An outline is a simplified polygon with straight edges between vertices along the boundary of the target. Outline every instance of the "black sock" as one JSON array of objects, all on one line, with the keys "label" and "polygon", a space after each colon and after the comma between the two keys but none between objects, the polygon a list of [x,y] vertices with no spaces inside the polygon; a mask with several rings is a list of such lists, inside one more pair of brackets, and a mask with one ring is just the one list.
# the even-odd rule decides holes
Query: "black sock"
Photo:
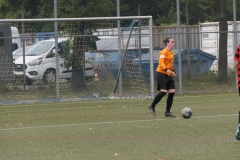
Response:
[{"label": "black sock", "polygon": [[166,95],[166,92],[159,92],[154,99],[152,103],[152,105],[154,108],[156,104],[159,103],[159,102],[162,98],[163,97]]},{"label": "black sock", "polygon": [[168,96],[167,101],[166,112],[170,112],[173,101],[173,98],[175,93],[169,93]]}]

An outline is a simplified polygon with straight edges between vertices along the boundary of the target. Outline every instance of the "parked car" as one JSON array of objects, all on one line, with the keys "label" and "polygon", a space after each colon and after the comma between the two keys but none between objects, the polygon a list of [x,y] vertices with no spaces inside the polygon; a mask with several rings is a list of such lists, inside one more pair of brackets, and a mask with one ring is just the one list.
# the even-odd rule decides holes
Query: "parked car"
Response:
[{"label": "parked car", "polygon": [[[23,56],[23,48],[18,48],[17,50],[13,51],[12,55],[13,53],[13,62],[16,61],[14,60],[21,56]],[[25,54],[29,49],[33,46],[25,46]]]},{"label": "parked car", "polygon": [[13,27],[12,25],[11,29],[12,41],[12,51],[14,51],[19,48],[20,48],[22,43],[21,44],[21,40],[19,32],[17,27]]},{"label": "parked car", "polygon": [[[27,84],[32,84],[32,82],[38,80],[42,80],[47,83],[50,82],[54,82],[56,79],[56,67],[55,46],[55,39],[49,39],[51,40],[47,40],[39,41],[28,50],[25,55],[25,70],[26,80]],[[72,68],[67,69],[63,64],[65,59],[61,57],[61,53],[66,52],[68,52],[66,45],[67,38],[60,38],[58,39],[59,67],[59,78],[62,79],[70,79],[72,74]],[[23,56],[21,56],[15,60],[14,65],[14,75],[17,76],[23,76],[24,72],[23,71]],[[93,63],[92,65],[90,61],[86,61],[85,66],[85,78],[94,77]]]}]

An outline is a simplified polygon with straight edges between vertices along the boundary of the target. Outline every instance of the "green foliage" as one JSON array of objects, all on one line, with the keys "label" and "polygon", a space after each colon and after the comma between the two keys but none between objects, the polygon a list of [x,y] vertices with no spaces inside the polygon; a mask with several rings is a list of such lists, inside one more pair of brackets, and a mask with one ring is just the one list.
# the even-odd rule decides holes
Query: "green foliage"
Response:
[{"label": "green foliage", "polygon": [[[176,0],[171,1],[167,0],[143,0],[139,1],[133,0],[120,0],[120,16],[137,16],[139,9],[142,16],[150,15],[153,17],[153,21],[155,25],[171,24],[176,23]],[[116,0],[83,0],[79,1],[73,0],[57,0],[58,17],[63,18],[90,17],[108,17],[117,15],[117,7]],[[20,1],[12,0],[0,0],[0,11],[1,9],[0,17],[1,19],[10,18],[22,18],[22,8],[24,11],[24,18],[54,18],[54,1],[48,1],[47,3],[43,0],[24,0]],[[180,11],[181,23],[186,23],[186,6],[188,3],[189,9],[189,21],[191,25],[196,24],[200,22],[212,21],[216,21],[218,17],[218,13],[219,7],[217,8],[218,0],[180,0]],[[226,0],[227,14],[228,20],[232,20],[233,14],[232,0]],[[237,15],[238,21],[240,18],[240,13],[237,11]],[[240,2],[236,1],[236,6],[238,6]]]},{"label": "green foliage", "polygon": [[60,65],[63,66],[67,68],[68,70],[71,67],[75,67],[75,69],[82,69],[80,68],[84,67],[85,63],[84,58],[85,60],[84,55],[84,51],[83,51],[80,56],[77,52],[78,44],[76,44],[80,42],[78,42],[79,38],[74,38],[76,39],[71,38],[73,39],[68,39],[66,42],[66,49],[63,53],[62,52],[60,56],[65,59],[63,64]]},{"label": "green foliage", "polygon": [[73,41],[72,39],[68,39],[66,42],[66,48],[68,48],[68,51],[66,51],[62,53],[61,54],[60,56],[65,59],[64,62],[64,64],[59,64],[62,66],[66,67],[68,70],[72,65],[72,63],[76,57],[75,55],[71,53],[73,46]]},{"label": "green foliage", "polygon": [[101,17],[108,16],[112,16],[115,11],[116,7],[112,1],[106,0],[97,0],[99,1],[91,0],[84,0],[80,1],[72,0],[67,1],[63,0],[58,0],[58,16],[61,17],[67,18],[84,17],[96,17],[103,16]]},{"label": "green foliage", "polygon": [[6,82],[0,82],[0,93],[5,93],[9,91],[9,87],[8,87]]}]

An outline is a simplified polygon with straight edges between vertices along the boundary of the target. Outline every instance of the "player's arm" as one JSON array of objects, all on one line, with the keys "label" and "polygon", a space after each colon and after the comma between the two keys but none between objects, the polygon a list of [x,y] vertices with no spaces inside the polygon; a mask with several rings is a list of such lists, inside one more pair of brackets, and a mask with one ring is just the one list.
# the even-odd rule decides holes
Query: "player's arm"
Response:
[{"label": "player's arm", "polygon": [[240,46],[239,44],[236,50],[234,58],[235,62],[235,67],[236,75],[238,75],[239,62],[240,58],[240,53],[239,55],[240,50]]},{"label": "player's arm", "polygon": [[176,76],[177,74],[177,73],[173,67],[172,74],[172,76]]},{"label": "player's arm", "polygon": [[235,70],[237,75],[238,75],[238,71],[239,61],[237,60],[235,60]]},{"label": "player's arm", "polygon": [[159,58],[159,60],[160,68],[166,71],[167,68],[165,64],[165,54],[164,53],[160,53]]},{"label": "player's arm", "polygon": [[162,57],[160,54],[159,64],[160,62],[160,67],[165,71],[168,76],[176,76],[176,74],[175,70],[172,70],[168,68],[167,67],[165,63],[167,62],[165,62],[166,60],[163,54]]},{"label": "player's arm", "polygon": [[159,59],[160,66],[166,73],[169,77],[170,76],[172,75],[172,71],[168,69],[165,63],[167,62],[165,62],[166,60],[164,56],[166,55],[163,54],[161,55],[160,56],[160,61]]}]

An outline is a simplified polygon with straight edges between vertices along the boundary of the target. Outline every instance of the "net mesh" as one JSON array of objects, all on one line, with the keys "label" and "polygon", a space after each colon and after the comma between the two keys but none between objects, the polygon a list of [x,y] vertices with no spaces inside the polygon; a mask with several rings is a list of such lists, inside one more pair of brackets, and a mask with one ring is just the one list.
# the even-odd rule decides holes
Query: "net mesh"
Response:
[{"label": "net mesh", "polygon": [[[4,85],[8,90],[4,97],[2,97],[2,101],[6,102],[41,101],[52,100],[56,99],[59,90],[60,99],[86,99],[108,97],[114,93],[114,96],[122,98],[131,97],[145,97],[150,95],[150,82],[149,62],[150,58],[149,49],[149,28],[148,19],[141,20],[139,24],[135,19],[130,20],[120,20],[120,36],[118,36],[117,20],[100,20],[81,22],[58,22],[58,53],[59,73],[57,72],[56,63],[56,58],[54,55],[56,48],[53,46],[45,53],[38,55],[38,52],[33,49],[36,44],[45,41],[54,41],[54,23],[47,22],[35,23],[21,23],[23,24],[12,23],[11,26],[18,28],[19,36],[14,38],[20,40],[22,51],[15,59],[13,63],[14,67],[6,66],[2,72],[6,76],[11,73],[11,77],[7,76],[7,80]],[[13,60],[10,58],[5,58],[6,54],[2,53],[1,66]],[[148,66],[143,69],[141,57],[144,55],[147,56]],[[119,80],[117,79],[119,72],[121,72]],[[120,71],[121,62],[124,62]],[[132,34],[129,33],[132,26]],[[120,37],[121,43],[118,42]],[[59,85],[55,84],[59,81]],[[15,51],[12,55],[15,56]],[[114,91],[115,86],[117,89]],[[142,45],[139,45],[140,41]]]}]

